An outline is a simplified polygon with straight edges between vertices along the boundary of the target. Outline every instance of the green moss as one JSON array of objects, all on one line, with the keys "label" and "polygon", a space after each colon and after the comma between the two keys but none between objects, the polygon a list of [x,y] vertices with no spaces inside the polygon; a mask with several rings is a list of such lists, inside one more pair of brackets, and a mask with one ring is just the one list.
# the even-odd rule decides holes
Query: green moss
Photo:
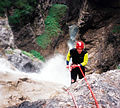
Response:
[{"label": "green moss", "polygon": [[34,58],[38,58],[40,60],[45,61],[44,57],[43,56],[42,57],[40,53],[34,50],[29,51],[31,52],[22,51],[23,54],[29,57],[33,60]]},{"label": "green moss", "polygon": [[48,45],[49,44],[50,44],[52,36],[53,37],[58,36],[61,31],[62,33],[62,30],[61,30],[59,22],[60,20],[64,15],[66,11],[67,7],[66,5],[60,4],[54,4],[50,9],[48,13],[48,15],[45,20],[45,32],[41,35],[37,37],[36,41],[40,47],[41,46],[44,50]]},{"label": "green moss", "polygon": [[34,58],[33,54],[30,53],[25,51],[22,51],[23,54],[29,57],[33,60]]},{"label": "green moss", "polygon": [[37,58],[43,61],[45,61],[45,58],[38,52],[34,50],[32,50],[29,52]]}]

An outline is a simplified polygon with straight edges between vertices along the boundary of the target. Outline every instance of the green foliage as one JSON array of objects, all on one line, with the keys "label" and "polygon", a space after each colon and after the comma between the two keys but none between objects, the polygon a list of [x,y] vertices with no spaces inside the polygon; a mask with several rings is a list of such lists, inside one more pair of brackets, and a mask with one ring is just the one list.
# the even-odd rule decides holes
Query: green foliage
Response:
[{"label": "green foliage", "polygon": [[44,57],[43,56],[42,57],[40,53],[34,50],[32,50],[29,52],[37,58],[43,61],[45,61]]},{"label": "green foliage", "polygon": [[11,13],[13,13],[10,17],[9,15],[9,20],[10,24],[14,24],[12,25],[17,24],[23,24],[28,21],[29,21],[30,17],[35,9],[35,8],[37,4],[37,0],[1,0],[0,3],[0,16],[3,16],[5,12],[6,11],[10,9],[11,7],[15,10],[14,11],[12,10],[13,12]]},{"label": "green foliage", "polygon": [[20,13],[21,12],[17,9],[13,12],[15,13],[11,16],[9,16],[9,22],[13,24],[17,24],[20,23],[20,20],[19,20],[21,16]]},{"label": "green foliage", "polygon": [[7,8],[9,8],[11,5],[11,1],[9,0],[1,0],[0,3],[0,16],[4,16],[4,14]]},{"label": "green foliage", "polygon": [[22,51],[23,54],[29,57],[30,57],[33,61],[34,57],[31,53],[24,51]]},{"label": "green foliage", "polygon": [[120,63],[117,67],[117,69],[120,69]]},{"label": "green foliage", "polygon": [[38,0],[15,0],[14,4],[16,8],[13,14],[13,15],[10,16],[9,19],[10,24],[22,24],[22,25],[31,19],[30,18],[30,17],[35,9],[35,7],[37,3],[35,2]]},{"label": "green foliage", "polygon": [[54,4],[50,9],[48,13],[48,15],[45,20],[45,31],[42,35],[38,36],[36,40],[39,46],[40,45],[44,50],[46,48],[48,44],[50,44],[52,36],[53,37],[58,36],[61,31],[62,33],[59,22],[60,20],[64,15],[66,11],[67,7],[66,5],[60,4]]},{"label": "green foliage", "polygon": [[50,8],[49,15],[50,16],[54,18],[55,18],[55,19],[58,23],[61,18],[62,18],[66,11],[67,7],[66,5],[60,4],[55,4]]},{"label": "green foliage", "polygon": [[112,31],[114,33],[120,33],[120,25],[116,26],[115,25]]},{"label": "green foliage", "polygon": [[35,57],[43,61],[45,61],[44,57],[43,56],[42,57],[40,53],[34,50],[31,50],[30,53],[25,51],[22,51],[22,53],[29,57],[33,60],[34,58]]}]

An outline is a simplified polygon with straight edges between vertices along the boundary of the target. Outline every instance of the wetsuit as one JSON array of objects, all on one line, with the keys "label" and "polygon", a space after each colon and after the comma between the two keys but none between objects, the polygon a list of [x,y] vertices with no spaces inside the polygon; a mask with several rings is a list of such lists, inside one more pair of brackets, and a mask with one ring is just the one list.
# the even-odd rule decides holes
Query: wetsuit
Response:
[{"label": "wetsuit", "polygon": [[[83,67],[87,64],[88,60],[88,54],[86,50],[82,50],[82,52],[80,54],[78,53],[76,48],[74,48],[70,50],[67,55],[67,59],[66,62],[67,60],[67,65],[69,65],[70,58],[72,58],[72,64],[76,64],[76,65],[80,64],[81,68],[82,69],[84,74],[85,74],[85,67]],[[79,79],[83,78],[83,76],[79,68],[80,67],[75,67],[77,68],[72,69],[71,74],[71,79],[75,80],[73,81],[76,82],[77,77],[77,73],[79,75]]]}]

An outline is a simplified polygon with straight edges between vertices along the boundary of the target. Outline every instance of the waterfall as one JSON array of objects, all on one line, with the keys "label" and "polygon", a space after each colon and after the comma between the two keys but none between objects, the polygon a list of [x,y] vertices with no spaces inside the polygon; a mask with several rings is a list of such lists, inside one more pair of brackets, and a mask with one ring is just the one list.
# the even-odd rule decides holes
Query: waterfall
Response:
[{"label": "waterfall", "polygon": [[[52,91],[58,90],[64,86],[70,87],[71,83],[70,71],[67,69],[66,68],[66,57],[62,55],[58,54],[55,55],[44,63],[40,69],[40,72],[36,73],[26,72],[28,73],[23,72],[19,70],[7,60],[7,58],[0,56],[0,79],[1,77],[0,84],[0,101],[4,101],[5,102],[0,104],[1,105],[6,105],[10,104],[6,102],[10,101],[14,105],[14,101],[10,100],[9,97],[10,96],[14,97],[14,98],[18,97],[18,98],[22,96],[22,95],[23,94],[25,95],[29,98],[35,101],[34,99],[46,98],[47,98],[54,92]],[[73,25],[69,27],[70,37],[70,39],[68,43],[70,49],[74,47],[75,40],[75,36],[78,30],[77,26]],[[20,80],[20,82],[19,81],[19,79],[23,79],[21,78],[26,79],[26,78],[30,79],[30,82],[24,81],[26,82]],[[37,95],[37,96],[34,94],[41,92],[40,90],[43,90],[41,95]],[[12,90],[8,93],[10,87],[18,88],[16,89],[10,89]],[[26,91],[30,91],[31,95]],[[27,90],[25,90],[24,89],[26,86]],[[20,93],[23,93],[19,95],[19,91]],[[24,85],[24,84],[28,84],[29,85]],[[49,92],[46,91],[49,89]],[[30,88],[27,86],[31,86]],[[34,97],[33,95],[35,95],[35,98]],[[23,84],[23,86],[20,85]],[[18,84],[19,82],[20,84]],[[34,83],[34,87],[33,85]],[[17,89],[18,91],[16,91]],[[38,82],[40,83],[37,83]]]},{"label": "waterfall", "polygon": [[70,73],[66,68],[66,63],[65,59],[63,55],[58,54],[56,55],[45,63],[43,69],[41,70],[41,74],[40,75],[42,80],[51,81],[57,83],[62,84],[66,86],[70,86]]},{"label": "waterfall", "polygon": [[[0,66],[1,64],[0,72],[1,78],[3,74],[5,76],[6,74],[6,78],[5,80],[9,79],[13,79],[13,80],[20,77],[20,78],[23,77],[27,77],[34,80],[41,81],[45,81],[52,82],[60,84],[67,86],[70,86],[70,73],[68,69],[66,69],[66,60],[64,56],[59,54],[56,54],[56,55],[44,63],[40,71],[41,72],[35,73],[25,73],[18,70],[13,66],[5,59],[0,58]],[[78,27],[75,25],[71,25],[73,26],[69,26],[70,39],[68,43],[69,47],[69,49],[73,48],[75,43],[75,38],[76,34],[78,31]]]},{"label": "waterfall", "polygon": [[15,80],[15,79],[23,77],[23,78],[26,77],[31,79],[35,81],[45,81],[52,82],[56,83],[61,84],[64,86],[70,86],[70,74],[66,68],[65,59],[65,57],[63,55],[57,54],[56,55],[44,63],[40,71],[41,72],[35,73],[29,73],[29,72],[27,73],[17,70],[14,66],[9,63],[6,59],[0,58],[0,64],[1,66],[0,71],[0,75],[2,79],[2,75],[7,77],[6,78],[5,80]]},{"label": "waterfall", "polygon": [[76,25],[73,25],[69,26],[70,41],[69,39],[68,44],[69,49],[70,49],[74,48],[76,39],[76,35],[78,31],[78,26]]},{"label": "waterfall", "polygon": [[[69,32],[70,38],[68,42],[68,44],[69,50],[75,47],[76,35],[78,31],[78,26],[76,25],[73,25],[69,26]],[[72,60],[70,58],[69,64],[73,63],[72,62]]]}]

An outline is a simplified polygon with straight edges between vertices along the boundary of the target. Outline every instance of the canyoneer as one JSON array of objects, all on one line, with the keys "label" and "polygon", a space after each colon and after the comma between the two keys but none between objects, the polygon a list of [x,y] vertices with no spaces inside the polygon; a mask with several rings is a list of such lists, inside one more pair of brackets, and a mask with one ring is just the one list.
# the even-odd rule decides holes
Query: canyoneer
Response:
[{"label": "canyoneer", "polygon": [[67,65],[66,68],[69,68],[69,62],[72,57],[72,62],[71,67],[72,65],[71,76],[71,84],[76,82],[77,78],[77,74],[78,75],[80,80],[81,78],[82,80],[83,76],[78,66],[80,66],[84,74],[85,74],[85,66],[88,62],[88,54],[86,50],[84,48],[85,45],[84,44],[82,41],[77,41],[76,44],[76,48],[74,48],[70,50],[69,51],[67,55],[66,62]]}]

